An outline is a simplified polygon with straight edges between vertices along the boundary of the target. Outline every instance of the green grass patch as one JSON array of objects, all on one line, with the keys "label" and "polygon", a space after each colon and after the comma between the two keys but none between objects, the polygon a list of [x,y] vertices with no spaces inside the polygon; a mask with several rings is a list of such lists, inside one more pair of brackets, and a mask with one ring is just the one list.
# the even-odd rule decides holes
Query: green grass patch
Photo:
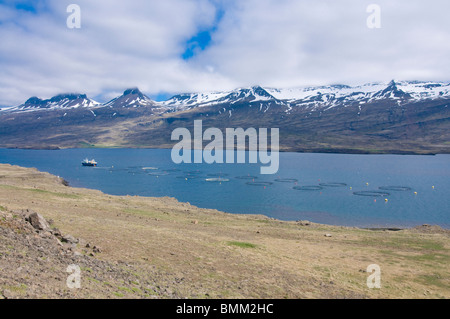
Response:
[{"label": "green grass patch", "polygon": [[418,276],[418,280],[427,286],[433,285],[434,286],[441,288],[449,289],[450,287],[449,282],[448,284],[448,279],[444,279],[441,274],[428,274],[426,275],[422,275]]},{"label": "green grass patch", "polygon": [[450,255],[440,254],[434,253],[436,254],[425,253],[427,254],[423,254],[416,256],[407,256],[406,258],[410,260],[418,261],[423,262],[429,261],[434,263],[445,264],[445,265],[450,264]]},{"label": "green grass patch", "polygon": [[78,195],[71,194],[59,193],[53,192],[40,189],[24,189],[24,190],[36,193],[49,195],[64,198],[77,199],[82,198]]},{"label": "green grass patch", "polygon": [[19,187],[15,187],[13,186],[0,184],[0,188],[9,189],[20,189]]},{"label": "green grass patch", "polygon": [[448,251],[441,242],[428,239],[424,239],[407,237],[397,237],[390,237],[384,238],[380,237],[370,238],[364,238],[357,241],[357,243],[363,246],[384,249],[407,250],[430,251]]},{"label": "green grass patch", "polygon": [[86,277],[87,279],[88,280],[96,283],[100,283],[100,281],[94,278],[90,277]]},{"label": "green grass patch", "polygon": [[226,243],[231,246],[235,246],[243,248],[255,248],[258,247],[254,244],[246,242],[232,241],[230,241]]},{"label": "green grass patch", "polygon": [[136,287],[132,287],[131,289],[134,293],[141,294],[142,294],[142,291],[138,288]]},{"label": "green grass patch", "polygon": [[24,284],[22,284],[13,286],[7,285],[3,286],[3,290],[8,290],[14,293],[22,295],[25,294],[28,287],[28,286]]},{"label": "green grass patch", "polygon": [[157,218],[163,220],[169,220],[168,215],[168,213],[162,212],[157,212],[149,210],[145,210],[132,208],[125,208],[121,210],[123,211],[121,212],[126,213],[141,216],[148,217],[152,217]]},{"label": "green grass patch", "polygon": [[157,292],[150,288],[144,288],[144,291],[149,295],[157,295]]},{"label": "green grass patch", "polygon": [[88,273],[93,273],[93,270],[91,268],[87,267],[80,267],[80,270],[83,271],[90,272]]},{"label": "green grass patch", "polygon": [[122,291],[125,291],[131,293],[135,292],[131,289],[126,287],[118,286],[118,289]]},{"label": "green grass patch", "polygon": [[64,198],[79,199],[82,197],[81,196],[73,194],[69,194],[53,192],[45,190],[32,188],[24,188],[15,186],[7,185],[0,185],[0,188],[17,190],[26,191],[38,194],[54,196]]}]

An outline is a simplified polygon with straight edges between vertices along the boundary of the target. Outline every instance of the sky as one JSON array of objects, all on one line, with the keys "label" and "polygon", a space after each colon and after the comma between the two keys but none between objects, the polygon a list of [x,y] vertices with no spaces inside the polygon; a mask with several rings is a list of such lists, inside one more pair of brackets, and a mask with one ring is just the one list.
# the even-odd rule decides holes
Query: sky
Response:
[{"label": "sky", "polygon": [[[222,91],[254,85],[266,87],[292,87],[334,84],[356,85],[371,82],[388,82],[392,79],[400,80],[450,81],[450,1],[446,0],[263,0],[37,0],[0,0],[0,106],[19,105],[32,96],[48,98],[61,93],[83,93],[100,102],[105,102],[123,93],[126,88],[137,87],[153,99],[160,100],[176,94],[190,92]],[[73,11],[67,11],[69,4],[77,4],[80,10],[79,28],[68,28],[67,20],[73,21]],[[380,7],[379,28],[368,28],[367,20],[373,21],[373,12],[366,10],[371,3]]]}]

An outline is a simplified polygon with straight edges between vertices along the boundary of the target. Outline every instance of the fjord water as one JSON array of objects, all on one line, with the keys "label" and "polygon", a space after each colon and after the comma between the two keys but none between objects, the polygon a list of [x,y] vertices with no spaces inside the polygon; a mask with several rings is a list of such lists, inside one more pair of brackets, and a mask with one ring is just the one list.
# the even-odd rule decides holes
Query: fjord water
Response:
[{"label": "fjord water", "polygon": [[[97,189],[112,195],[170,196],[203,208],[212,208],[231,213],[260,214],[283,220],[306,220],[327,224],[366,227],[410,227],[426,223],[439,225],[450,229],[450,155],[423,156],[407,155],[364,155],[297,153],[280,153],[280,168],[276,175],[260,175],[260,164],[174,164],[171,159],[171,150],[163,149],[93,149],[35,150],[0,149],[0,162],[27,167],[33,167],[63,177],[73,186]],[[378,191],[385,186],[402,186],[398,190],[388,190],[389,195],[380,197],[358,196],[353,192],[366,191]],[[81,162],[86,157],[99,163],[97,167],[82,167]],[[259,186],[247,185],[254,179],[248,176],[256,176],[255,182],[263,181],[273,183]],[[206,179],[219,177],[230,180],[220,182],[206,181]],[[310,190],[294,189],[295,186],[317,186]],[[295,179],[299,181],[278,181],[277,179]],[[244,176],[251,179],[236,178]]]}]

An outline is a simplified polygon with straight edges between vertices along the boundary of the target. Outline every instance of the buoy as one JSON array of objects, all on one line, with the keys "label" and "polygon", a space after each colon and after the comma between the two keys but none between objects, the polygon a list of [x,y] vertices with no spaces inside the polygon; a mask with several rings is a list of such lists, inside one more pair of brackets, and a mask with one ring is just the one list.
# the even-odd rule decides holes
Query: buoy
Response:
[{"label": "buoy", "polygon": [[388,202],[388,199],[386,197],[385,202]]},{"label": "buoy", "polygon": [[370,183],[366,183],[367,187],[369,184]]},{"label": "buoy", "polygon": [[186,181],[189,179],[185,178]]},{"label": "buoy", "polygon": [[413,193],[416,195],[419,193],[415,192]]},{"label": "buoy", "polygon": [[432,186],[432,189],[436,188],[434,187],[436,186]]},{"label": "buoy", "polygon": [[352,190],[352,187],[350,187],[350,190]]},{"label": "buoy", "polygon": [[374,202],[376,202],[376,199],[374,199]]}]

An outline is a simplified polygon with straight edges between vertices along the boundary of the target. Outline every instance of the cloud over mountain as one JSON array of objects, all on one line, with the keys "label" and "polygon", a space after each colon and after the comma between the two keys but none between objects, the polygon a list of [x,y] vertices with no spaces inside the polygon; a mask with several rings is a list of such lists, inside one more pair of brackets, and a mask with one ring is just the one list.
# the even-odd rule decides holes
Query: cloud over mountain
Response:
[{"label": "cloud over mountain", "polygon": [[161,93],[197,92],[230,89],[259,84],[263,86],[286,87],[340,83],[356,84],[371,81],[405,80],[412,79],[448,81],[450,70],[446,57],[450,56],[450,22],[447,18],[450,2],[443,0],[434,0],[432,5],[422,1],[378,1],[382,11],[382,29],[369,29],[366,25],[368,1],[356,2],[350,0],[336,1],[327,0],[318,2],[286,0],[282,1],[264,0],[231,1],[213,0],[122,1],[84,0],[76,1],[81,9],[81,29],[69,29],[66,25],[68,1],[49,0],[33,1],[18,1],[10,0],[0,4],[0,106],[17,105],[30,96],[39,95],[46,99],[61,92],[84,92],[96,100],[106,101],[118,95],[124,87],[135,86],[151,97]]}]

